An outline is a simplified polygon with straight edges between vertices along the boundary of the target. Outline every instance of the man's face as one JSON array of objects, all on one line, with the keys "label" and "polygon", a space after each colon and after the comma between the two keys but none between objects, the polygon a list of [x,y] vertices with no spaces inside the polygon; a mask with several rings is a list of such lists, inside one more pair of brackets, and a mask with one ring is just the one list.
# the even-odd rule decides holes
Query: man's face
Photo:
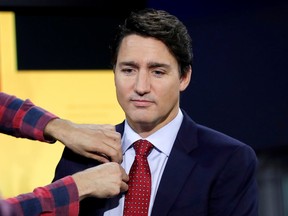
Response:
[{"label": "man's face", "polygon": [[160,41],[150,37],[144,37],[136,35],[129,35],[124,38],[120,45],[117,61],[115,68],[115,82],[117,98],[120,105],[124,111],[129,125],[144,138],[148,136],[168,123],[178,114],[179,104],[180,91],[183,91],[189,84],[191,75],[191,71],[184,77],[180,78],[179,71],[179,66],[174,56],[170,53],[165,44]]}]

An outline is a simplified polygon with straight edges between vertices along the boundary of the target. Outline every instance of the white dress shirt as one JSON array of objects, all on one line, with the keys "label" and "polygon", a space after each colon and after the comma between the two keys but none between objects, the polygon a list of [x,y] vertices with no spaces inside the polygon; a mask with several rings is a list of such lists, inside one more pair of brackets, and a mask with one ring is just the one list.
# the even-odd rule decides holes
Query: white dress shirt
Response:
[{"label": "white dress shirt", "polygon": [[[183,119],[183,115],[180,108],[177,116],[169,123],[145,139],[152,143],[154,147],[148,157],[148,162],[150,167],[152,182],[151,195],[149,209],[149,214],[150,216],[154,202],[159,184],[166,164],[170,153]],[[128,124],[126,120],[125,123],[124,132],[122,138],[122,143],[123,161],[121,165],[125,170],[128,174],[131,167],[135,157],[135,152],[132,145],[136,140],[142,139]],[[119,216],[123,215],[125,197],[123,193],[122,195],[116,198],[110,199],[106,207],[107,211],[103,214],[106,216]]]}]

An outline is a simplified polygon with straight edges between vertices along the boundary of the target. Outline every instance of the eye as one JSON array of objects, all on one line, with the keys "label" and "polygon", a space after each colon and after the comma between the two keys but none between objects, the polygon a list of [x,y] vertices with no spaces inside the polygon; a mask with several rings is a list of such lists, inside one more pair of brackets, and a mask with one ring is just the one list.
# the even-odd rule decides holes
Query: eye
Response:
[{"label": "eye", "polygon": [[134,71],[132,68],[124,68],[120,70],[122,71],[121,72],[128,75],[132,74]]},{"label": "eye", "polygon": [[153,73],[156,77],[161,77],[166,74],[164,73],[166,72],[159,70],[154,70]]}]

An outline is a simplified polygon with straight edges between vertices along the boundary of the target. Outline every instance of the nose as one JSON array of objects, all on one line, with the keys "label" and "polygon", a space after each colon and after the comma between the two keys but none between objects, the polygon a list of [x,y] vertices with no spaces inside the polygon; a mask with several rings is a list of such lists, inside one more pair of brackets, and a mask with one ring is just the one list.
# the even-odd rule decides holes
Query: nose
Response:
[{"label": "nose", "polygon": [[149,73],[146,71],[139,71],[136,79],[135,88],[135,92],[137,92],[137,94],[142,95],[146,94],[150,92],[150,88],[151,86]]}]

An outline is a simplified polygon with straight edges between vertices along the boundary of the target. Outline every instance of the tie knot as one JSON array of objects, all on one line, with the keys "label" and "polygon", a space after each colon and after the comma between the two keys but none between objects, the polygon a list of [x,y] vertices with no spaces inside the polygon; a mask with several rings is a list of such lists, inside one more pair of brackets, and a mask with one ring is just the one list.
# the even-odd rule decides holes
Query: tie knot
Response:
[{"label": "tie knot", "polygon": [[140,139],[135,142],[133,146],[135,150],[137,156],[138,155],[139,155],[147,157],[151,151],[153,147],[153,146],[150,142],[146,140]]}]

